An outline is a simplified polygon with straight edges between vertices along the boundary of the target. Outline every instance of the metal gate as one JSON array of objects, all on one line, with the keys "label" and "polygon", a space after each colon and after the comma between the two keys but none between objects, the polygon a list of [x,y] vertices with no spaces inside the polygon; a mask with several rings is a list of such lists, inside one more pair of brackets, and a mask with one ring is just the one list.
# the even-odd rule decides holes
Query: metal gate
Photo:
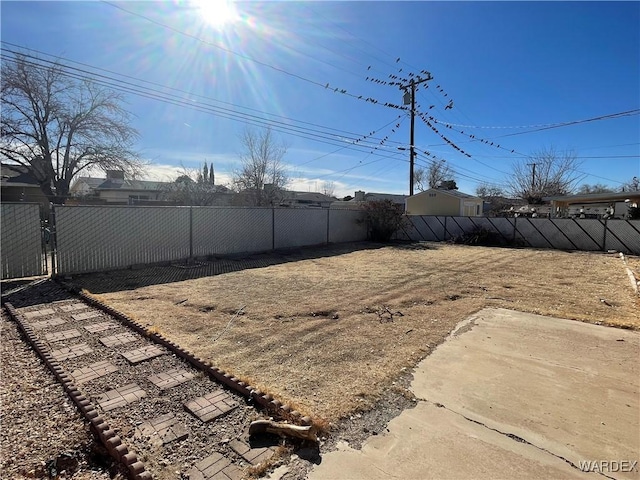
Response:
[{"label": "metal gate", "polygon": [[12,279],[32,276],[47,275],[46,253],[40,214],[40,205],[27,203],[2,203],[0,213],[1,230],[0,239],[1,244],[0,273],[0,279]]}]

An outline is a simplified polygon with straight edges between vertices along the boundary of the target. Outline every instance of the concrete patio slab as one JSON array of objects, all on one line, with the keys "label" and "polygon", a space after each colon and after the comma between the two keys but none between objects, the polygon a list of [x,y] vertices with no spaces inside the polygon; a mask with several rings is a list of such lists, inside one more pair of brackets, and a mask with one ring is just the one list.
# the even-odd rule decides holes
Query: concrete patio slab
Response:
[{"label": "concrete patio slab", "polygon": [[416,408],[407,410],[389,424],[389,433],[370,438],[359,452],[343,445],[338,451],[324,455],[322,463],[310,473],[309,479],[420,478],[639,478],[640,440],[640,333],[500,309],[485,309],[459,325],[452,335],[416,368],[411,389],[419,400]]}]

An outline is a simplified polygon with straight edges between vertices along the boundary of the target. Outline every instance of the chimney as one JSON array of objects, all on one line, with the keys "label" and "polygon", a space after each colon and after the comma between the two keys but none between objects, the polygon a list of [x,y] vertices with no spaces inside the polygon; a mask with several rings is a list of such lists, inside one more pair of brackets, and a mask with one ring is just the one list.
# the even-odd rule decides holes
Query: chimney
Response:
[{"label": "chimney", "polygon": [[355,191],[354,200],[357,201],[364,201],[365,199],[365,192],[363,191]]},{"label": "chimney", "polygon": [[124,182],[124,171],[120,170],[107,170],[106,172],[106,176],[107,180],[111,180],[114,184],[123,184]]}]

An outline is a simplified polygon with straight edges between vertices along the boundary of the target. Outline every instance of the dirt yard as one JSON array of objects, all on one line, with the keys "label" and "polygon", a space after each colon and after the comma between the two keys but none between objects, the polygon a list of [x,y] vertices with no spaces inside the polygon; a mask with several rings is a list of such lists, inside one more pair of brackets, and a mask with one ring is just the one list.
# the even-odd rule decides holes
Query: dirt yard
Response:
[{"label": "dirt yard", "polygon": [[73,281],[122,312],[166,335],[203,358],[319,418],[332,422],[349,414],[374,407],[377,400],[385,391],[404,388],[393,381],[436,347],[458,322],[484,307],[491,306],[629,328],[640,328],[640,301],[631,288],[622,260],[613,254],[565,252],[546,250],[491,248],[433,244],[368,247],[338,246],[328,250],[305,251],[269,266],[183,280],[178,266],[106,273],[77,278]]}]

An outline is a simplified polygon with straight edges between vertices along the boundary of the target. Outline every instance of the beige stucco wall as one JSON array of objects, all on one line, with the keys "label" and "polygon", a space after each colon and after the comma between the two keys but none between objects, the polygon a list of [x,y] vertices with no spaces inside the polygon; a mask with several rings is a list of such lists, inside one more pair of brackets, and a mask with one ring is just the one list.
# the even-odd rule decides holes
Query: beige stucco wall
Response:
[{"label": "beige stucco wall", "polygon": [[148,197],[148,200],[157,200],[157,191],[133,190],[98,190],[99,198],[103,199],[110,203],[113,202],[123,202],[128,203],[130,195],[135,195],[144,196]]},{"label": "beige stucco wall", "polygon": [[467,216],[482,216],[482,200],[474,198],[462,199],[442,192],[437,190],[429,190],[406,199],[406,214],[411,215],[428,215]]}]

